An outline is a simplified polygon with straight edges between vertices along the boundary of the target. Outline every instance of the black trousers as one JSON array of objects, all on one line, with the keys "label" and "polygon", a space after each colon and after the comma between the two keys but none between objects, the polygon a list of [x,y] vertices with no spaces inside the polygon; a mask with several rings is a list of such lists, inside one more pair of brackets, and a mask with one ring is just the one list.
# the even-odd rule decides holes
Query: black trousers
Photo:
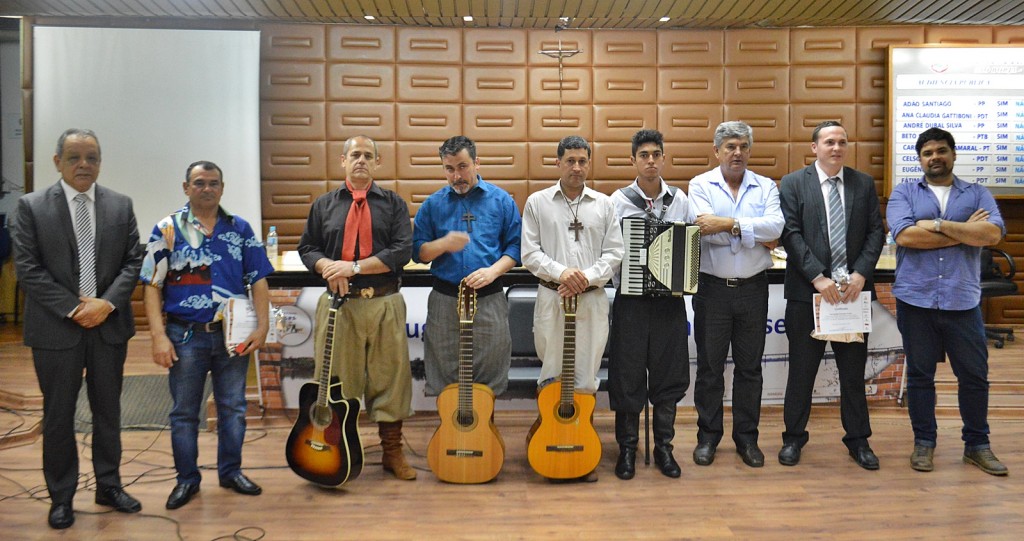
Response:
[{"label": "black trousers", "polygon": [[694,297],[694,328],[697,351],[697,370],[694,394],[695,406],[698,416],[698,442],[718,445],[724,434],[723,420],[724,374],[726,359],[731,345],[734,368],[732,402],[733,424],[732,435],[737,447],[744,447],[757,443],[763,382],[762,363],[766,337],[765,330],[768,307],[768,283],[765,275],[736,287],[728,287],[723,283],[706,279],[701,275],[698,292]]},{"label": "black trousers", "polygon": [[84,373],[93,421],[92,462],[98,488],[121,487],[119,467],[121,457],[120,400],[127,343],[111,344],[104,342],[98,329],[85,330],[79,343],[70,349],[52,350],[33,348],[33,359],[38,380],[43,396],[43,474],[53,503],[71,503],[78,485],[79,469],[78,451],[74,431],[76,404]]},{"label": "black trousers", "polygon": [[[783,434],[783,443],[794,443],[802,447],[810,439],[806,427],[810,416],[813,387],[824,354],[826,342],[812,338],[810,334],[814,327],[812,303],[789,300],[786,307],[786,333],[789,343],[789,369],[784,404],[784,418],[786,430]],[[845,431],[843,441],[851,450],[866,445],[871,433],[864,383],[868,335],[864,334],[864,342],[858,343],[831,342],[835,357],[840,383],[841,399],[840,403],[842,424]]]},{"label": "black trousers", "polygon": [[688,343],[689,331],[685,301],[679,297],[642,297],[617,294],[614,304],[610,334],[610,353],[608,375],[608,388],[611,410],[629,413],[640,413],[649,400],[652,404],[677,403],[684,397],[690,381]]}]

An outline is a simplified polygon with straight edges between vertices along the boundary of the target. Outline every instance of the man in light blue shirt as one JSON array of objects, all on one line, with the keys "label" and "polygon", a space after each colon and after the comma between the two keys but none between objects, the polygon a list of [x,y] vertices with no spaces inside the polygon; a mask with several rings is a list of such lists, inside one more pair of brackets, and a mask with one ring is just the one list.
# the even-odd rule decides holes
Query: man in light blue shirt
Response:
[{"label": "man in light blue shirt", "polygon": [[428,327],[425,338],[426,395],[437,395],[448,385],[457,382],[458,372],[460,323],[458,305],[459,286],[462,280],[475,291],[477,299],[473,328],[473,381],[485,384],[498,396],[506,390],[511,357],[511,345],[507,301],[503,293],[502,276],[520,262],[521,219],[515,203],[509,194],[500,188],[484,181],[478,174],[479,161],[474,142],[463,136],[454,136],[443,143],[439,151],[448,185],[429,196],[419,208],[414,221],[413,257],[416,262],[430,263],[434,281],[428,300]]},{"label": "man in light blue shirt", "polygon": [[698,443],[693,453],[694,462],[699,465],[710,465],[723,435],[724,364],[731,344],[734,366],[732,411],[733,419],[732,436],[743,462],[751,467],[763,467],[765,457],[757,445],[762,385],[761,362],[765,344],[765,324],[768,308],[768,283],[766,270],[773,265],[770,253],[782,231],[784,222],[775,181],[746,169],[753,142],[752,128],[743,122],[729,121],[718,125],[714,138],[714,152],[721,165],[694,178],[689,184],[689,197],[696,223],[701,229],[701,258],[698,291],[693,300],[697,368],[694,397],[698,418]]},{"label": "man in light blue shirt", "polygon": [[897,323],[902,334],[906,357],[908,410],[915,438],[910,467],[918,471],[932,471],[937,435],[935,415],[935,366],[947,356],[958,381],[959,408],[963,422],[962,437],[965,444],[963,462],[974,465],[992,475],[1008,475],[1008,470],[991,451],[987,416],[989,392],[987,346],[980,304],[980,247],[997,244],[1005,233],[1005,225],[991,192],[983,186],[963,181],[952,173],[956,155],[953,135],[937,127],[919,134],[916,148],[924,175],[922,179],[895,186],[887,207],[887,219],[897,246],[897,267],[893,293],[897,300]]}]

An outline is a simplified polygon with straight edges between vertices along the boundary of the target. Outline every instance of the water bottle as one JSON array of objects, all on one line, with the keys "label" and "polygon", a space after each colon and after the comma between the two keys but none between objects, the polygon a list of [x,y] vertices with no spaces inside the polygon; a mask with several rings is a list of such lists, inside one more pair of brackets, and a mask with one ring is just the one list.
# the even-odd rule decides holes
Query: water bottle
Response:
[{"label": "water bottle", "polygon": [[277,266],[278,250],[278,237],[275,226],[270,226],[270,228],[266,240],[265,245],[267,256],[270,261],[275,267]]}]

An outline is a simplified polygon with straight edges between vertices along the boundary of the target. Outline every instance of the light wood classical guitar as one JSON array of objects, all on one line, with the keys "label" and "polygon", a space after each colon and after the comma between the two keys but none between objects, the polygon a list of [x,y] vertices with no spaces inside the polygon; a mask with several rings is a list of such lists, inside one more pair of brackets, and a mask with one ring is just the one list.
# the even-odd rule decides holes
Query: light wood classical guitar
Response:
[{"label": "light wood classical guitar", "polygon": [[539,417],[528,435],[528,459],[532,468],[542,476],[552,479],[572,479],[582,477],[593,471],[600,462],[602,451],[599,437],[593,425],[593,415],[597,401],[593,394],[575,393],[576,315],[578,296],[562,298],[564,314],[564,332],[562,370],[560,378],[540,390],[537,397]]},{"label": "light wood classical guitar", "polygon": [[364,454],[357,425],[360,403],[357,398],[346,399],[343,395],[341,382],[331,380],[331,364],[338,311],[346,299],[341,295],[332,294],[330,298],[331,304],[327,318],[326,339],[321,359],[321,367],[318,381],[305,383],[300,389],[298,417],[286,444],[286,456],[288,464],[297,475],[319,485],[336,487],[356,478],[361,472],[364,462]]},{"label": "light wood classical guitar", "polygon": [[452,483],[485,483],[495,478],[501,470],[504,459],[504,443],[493,421],[495,397],[491,389],[483,384],[473,382],[473,325],[476,309],[476,291],[467,286],[464,279],[459,287],[458,308],[460,324],[458,382],[446,386],[437,398],[437,406],[441,423],[430,440],[427,451],[429,467],[440,480]]}]

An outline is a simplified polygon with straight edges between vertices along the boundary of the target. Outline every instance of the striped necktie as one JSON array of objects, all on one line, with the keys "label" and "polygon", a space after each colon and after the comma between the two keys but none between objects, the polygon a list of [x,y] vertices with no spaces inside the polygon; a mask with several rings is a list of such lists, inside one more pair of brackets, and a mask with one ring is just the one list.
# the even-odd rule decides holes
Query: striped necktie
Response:
[{"label": "striped necktie", "polygon": [[841,189],[838,183],[840,179],[836,176],[826,180],[830,183],[829,198],[829,233],[832,261],[833,278],[836,274],[835,271],[839,269],[846,270],[847,262],[845,213],[839,191]]},{"label": "striped necktie", "polygon": [[95,255],[95,239],[87,205],[87,197],[84,193],[80,193],[74,197],[75,207],[75,218],[74,227],[78,245],[80,276],[80,295],[87,297],[95,297],[97,292]]}]

